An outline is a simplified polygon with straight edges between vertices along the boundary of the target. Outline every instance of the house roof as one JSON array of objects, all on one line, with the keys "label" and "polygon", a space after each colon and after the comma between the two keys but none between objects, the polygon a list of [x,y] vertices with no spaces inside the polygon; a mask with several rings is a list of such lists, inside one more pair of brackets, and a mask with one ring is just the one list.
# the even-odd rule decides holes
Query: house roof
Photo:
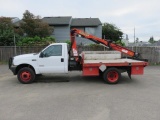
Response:
[{"label": "house roof", "polygon": [[152,46],[151,43],[142,41],[143,42],[133,43],[129,43],[128,45],[129,47],[134,46]]},{"label": "house roof", "polygon": [[102,24],[100,20],[98,19],[100,18],[74,18],[73,20],[72,18],[71,26],[97,26]]},{"label": "house roof", "polygon": [[156,46],[160,46],[160,40],[158,41],[152,45]]},{"label": "house roof", "polygon": [[13,24],[21,20],[17,17],[3,17],[3,16],[0,18],[6,18],[10,19]]},{"label": "house roof", "polygon": [[16,27],[19,27],[22,22],[23,24],[23,20],[20,20],[15,22],[12,24]]},{"label": "house roof", "polygon": [[42,22],[43,21],[49,24],[50,25],[69,25],[72,17],[70,16],[63,16],[65,17],[62,16],[60,17],[46,17],[42,18]]},{"label": "house roof", "polygon": [[[89,26],[87,27],[97,26],[102,24],[100,20],[98,19],[100,18],[73,18],[70,16],[62,16],[58,17],[46,17],[42,18],[42,21],[48,23],[50,25],[58,26],[65,25],[71,25],[73,27],[80,27]],[[21,25],[19,24],[23,22],[23,20],[19,20],[19,21],[14,22],[14,26],[17,27],[18,27]]]},{"label": "house roof", "polygon": [[11,19],[12,23],[15,23],[21,20],[17,17],[13,17],[12,19],[11,17],[12,21]]}]

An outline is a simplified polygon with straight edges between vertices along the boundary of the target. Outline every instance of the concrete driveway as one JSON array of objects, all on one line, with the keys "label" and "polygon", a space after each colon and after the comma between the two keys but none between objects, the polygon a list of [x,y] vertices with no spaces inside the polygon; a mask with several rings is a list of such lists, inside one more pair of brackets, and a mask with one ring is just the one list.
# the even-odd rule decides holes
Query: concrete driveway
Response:
[{"label": "concrete driveway", "polygon": [[[8,70],[7,65],[0,65],[0,120],[160,120],[160,66],[149,66],[145,68],[145,74],[141,76],[132,76],[132,81],[128,78],[127,74],[122,74],[122,78],[119,84],[115,85],[110,85],[106,84],[98,77],[82,77],[80,72],[71,72],[67,75],[63,75],[59,74],[55,75],[43,76],[38,78],[37,82],[32,84],[26,85],[19,83],[16,77]],[[69,80],[71,82],[63,82]]]}]

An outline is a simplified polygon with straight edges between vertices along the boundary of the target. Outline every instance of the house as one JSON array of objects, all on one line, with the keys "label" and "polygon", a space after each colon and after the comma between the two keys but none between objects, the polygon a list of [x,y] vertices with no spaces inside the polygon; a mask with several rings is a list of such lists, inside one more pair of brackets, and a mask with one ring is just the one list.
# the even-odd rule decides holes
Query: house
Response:
[{"label": "house", "polygon": [[23,23],[23,20],[20,20],[13,23],[14,24],[14,28],[17,29],[19,29],[21,23]]},{"label": "house", "polygon": [[152,44],[148,42],[142,41],[134,43],[129,43],[128,47],[129,46],[130,47],[139,46],[137,47],[141,47],[144,46],[142,47],[152,46]]},{"label": "house", "polygon": [[0,17],[3,18],[7,18],[11,20],[11,23],[15,25],[15,24],[19,23],[20,19],[17,17]]},{"label": "house", "polygon": [[[96,36],[101,38],[102,36],[102,25],[101,21],[97,18],[73,18],[70,16],[63,16],[59,17],[45,17],[41,20],[49,24],[49,26],[54,27],[54,30],[51,36],[55,37],[57,43],[58,42],[65,42],[66,40],[70,40],[70,30],[73,28],[77,28],[82,30],[90,34],[92,34]],[[77,44],[88,44],[93,42],[85,40],[84,39],[84,38],[77,38]]]},{"label": "house", "polygon": [[18,22],[19,21],[21,20],[17,17],[11,17],[11,21],[13,24]]},{"label": "house", "polygon": [[152,45],[155,46],[160,46],[160,40],[156,42]]},{"label": "house", "polygon": [[51,36],[53,36],[56,40],[56,42],[60,42],[64,41],[63,42],[67,40],[70,40],[70,28],[72,17],[70,16],[62,16],[60,17],[45,17],[41,20],[44,22],[48,23],[50,25],[48,26],[54,27],[54,30]]},{"label": "house", "polygon": [[144,46],[142,47],[147,46],[145,47],[149,46],[152,46],[151,43],[142,41],[141,40],[138,44],[138,46]]},{"label": "house", "polygon": [[[88,33],[96,36],[100,38],[102,38],[102,24],[99,18],[72,18],[72,16],[60,16],[56,17],[46,17],[42,18],[42,21],[48,23],[50,27],[53,27],[54,29],[54,30],[51,35],[52,36],[55,38],[56,42],[64,42],[68,40],[70,40],[70,30],[73,28],[77,28],[82,30]],[[86,38],[78,38],[80,37],[76,38],[77,42],[77,44],[84,44],[82,45],[93,43],[92,41],[88,40],[83,40]],[[15,28],[19,28],[21,22],[22,24],[23,20],[19,20],[14,22],[14,26]]]},{"label": "house", "polygon": [[[100,18],[73,18],[71,24],[71,29],[74,28],[76,28],[84,31],[95,36],[96,36],[100,38],[102,38],[102,24],[100,20],[98,19]],[[85,38],[82,38],[78,37],[77,39],[76,37],[77,43],[77,44],[81,44],[85,45],[88,44],[93,43],[93,42],[89,40],[85,40]]]}]

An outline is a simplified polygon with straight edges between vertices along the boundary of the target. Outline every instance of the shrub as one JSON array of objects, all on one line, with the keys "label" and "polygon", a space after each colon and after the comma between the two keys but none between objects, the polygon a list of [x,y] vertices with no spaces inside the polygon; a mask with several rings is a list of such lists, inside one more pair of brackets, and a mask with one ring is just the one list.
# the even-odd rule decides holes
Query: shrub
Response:
[{"label": "shrub", "polygon": [[55,42],[55,39],[52,37],[47,37],[41,38],[38,36],[34,36],[36,37],[24,37],[20,40],[18,41],[17,46],[37,46],[48,45]]},{"label": "shrub", "polygon": [[70,40],[66,40],[65,43],[68,43],[66,44],[71,45],[71,41]]}]

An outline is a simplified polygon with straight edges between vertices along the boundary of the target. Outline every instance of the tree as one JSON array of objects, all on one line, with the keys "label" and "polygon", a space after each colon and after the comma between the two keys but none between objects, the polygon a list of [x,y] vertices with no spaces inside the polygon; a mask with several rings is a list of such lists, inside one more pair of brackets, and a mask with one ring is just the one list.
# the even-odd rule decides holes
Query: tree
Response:
[{"label": "tree", "polygon": [[116,42],[116,41],[120,40],[121,41],[123,33],[120,29],[115,26],[114,24],[104,23],[102,26],[102,35],[103,39],[108,39]]},{"label": "tree", "polygon": [[38,36],[42,38],[43,37],[45,37],[50,36],[53,30],[53,28],[49,27],[50,26],[46,23],[42,22],[42,19],[41,21],[40,16],[36,16],[28,11],[27,9],[23,15],[23,17],[22,21],[23,21],[20,25],[20,31],[23,31],[26,35],[28,37],[33,37]]},{"label": "tree", "polygon": [[11,21],[11,18],[1,17],[0,18],[0,46],[9,46],[14,45],[14,36],[17,34],[14,33],[14,29],[13,25]]},{"label": "tree", "polygon": [[156,42],[153,37],[154,36],[150,37],[149,41],[147,42],[150,42],[152,44]]},{"label": "tree", "polygon": [[116,41],[115,43],[121,46],[126,46],[125,43],[120,40]]}]

